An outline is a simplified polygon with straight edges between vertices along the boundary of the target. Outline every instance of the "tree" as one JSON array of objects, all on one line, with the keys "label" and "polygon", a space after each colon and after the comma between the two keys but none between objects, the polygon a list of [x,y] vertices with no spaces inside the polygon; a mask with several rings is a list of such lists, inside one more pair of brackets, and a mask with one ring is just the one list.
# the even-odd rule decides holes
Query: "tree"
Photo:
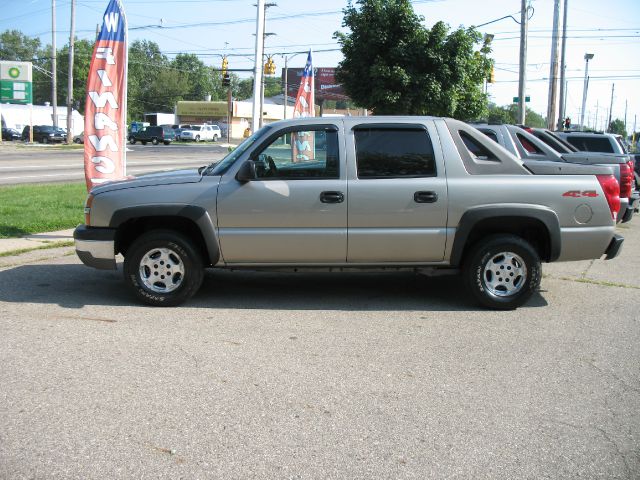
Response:
[{"label": "tree", "polygon": [[41,54],[41,43],[39,38],[31,38],[25,35],[21,32],[17,30],[6,30],[0,34],[0,59],[12,61],[27,61],[31,62]]},{"label": "tree", "polygon": [[336,77],[356,104],[372,109],[377,114],[439,115],[467,119],[478,117],[486,112],[486,96],[482,91],[483,80],[490,74],[492,62],[486,55],[491,51],[486,43],[480,51],[474,51],[474,46],[482,39],[476,30],[460,28],[449,34],[449,27],[440,21],[429,30],[422,26],[423,17],[415,15],[410,0],[357,0],[358,9],[351,1],[344,10],[343,26],[350,29],[350,33],[335,32],[334,36],[340,43],[344,59],[338,66]]},{"label": "tree", "polygon": [[207,95],[213,95],[218,90],[214,84],[213,70],[205,65],[195,54],[178,54],[171,63],[171,67],[177,71],[186,81],[187,85],[187,89],[183,94],[183,100],[204,100]]},{"label": "tree", "polygon": [[[128,120],[142,120],[144,112],[161,111],[166,105],[164,98],[165,92],[158,86],[158,79],[160,72],[167,69],[169,62],[166,56],[162,54],[158,45],[154,42],[143,40],[137,40],[130,44],[129,52],[128,73]],[[163,98],[158,98],[155,93],[159,91]]]},{"label": "tree", "polygon": [[[488,110],[487,121],[493,123],[516,124],[518,120],[517,112],[518,108],[517,104],[512,104],[508,106],[497,106],[494,104],[490,104]],[[526,111],[526,125],[532,127],[546,128],[546,122],[544,117],[531,109],[527,108]],[[482,117],[478,117],[475,119],[479,119]]]},{"label": "tree", "polygon": [[[76,39],[74,43],[73,87],[72,101],[77,102],[79,111],[84,114],[86,94],[86,88],[93,49],[93,43],[87,40],[78,40]],[[66,106],[68,86],[68,74],[69,46],[67,45],[57,52],[58,105]]]},{"label": "tree", "polygon": [[616,119],[611,122],[607,131],[614,134],[618,134],[621,135],[625,140],[627,137],[627,133],[625,127],[624,121],[620,119]]}]

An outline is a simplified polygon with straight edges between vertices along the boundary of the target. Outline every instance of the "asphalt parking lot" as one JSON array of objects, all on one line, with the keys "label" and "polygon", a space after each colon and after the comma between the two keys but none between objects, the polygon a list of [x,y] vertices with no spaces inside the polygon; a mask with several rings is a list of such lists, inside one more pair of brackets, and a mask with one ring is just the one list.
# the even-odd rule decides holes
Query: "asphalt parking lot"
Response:
[{"label": "asphalt parking lot", "polygon": [[541,292],[516,312],[482,311],[467,299],[457,277],[427,277],[411,274],[299,274],[208,272],[202,290],[183,307],[163,309],[142,306],[125,290],[121,272],[98,271],[83,266],[68,247],[0,257],[0,478],[9,478],[531,478],[640,479],[640,217],[619,228],[626,240],[621,256],[613,260],[545,265]]}]

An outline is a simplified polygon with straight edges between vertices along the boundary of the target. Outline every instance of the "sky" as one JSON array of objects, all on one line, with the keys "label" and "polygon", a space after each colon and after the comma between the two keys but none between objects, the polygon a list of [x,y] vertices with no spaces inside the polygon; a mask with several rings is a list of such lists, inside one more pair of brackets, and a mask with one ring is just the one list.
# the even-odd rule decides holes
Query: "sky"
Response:
[{"label": "sky", "polygon": [[[612,118],[624,120],[626,106],[628,131],[633,130],[635,118],[640,116],[640,0],[568,0],[566,61],[567,91],[566,113],[576,124],[580,118],[585,68],[584,53],[595,54],[589,65],[589,83],[584,124],[600,128],[605,126],[614,84]],[[122,0],[128,19],[130,40],[145,39],[156,42],[169,58],[181,53],[194,53],[207,64],[220,66],[222,55],[228,55],[230,69],[252,69],[254,62],[256,19],[256,0]],[[478,25],[481,33],[494,35],[491,57],[496,61],[495,83],[487,85],[490,99],[498,105],[509,105],[518,92],[520,26],[514,19],[519,20],[521,0],[413,0],[414,11],[423,17],[426,28],[441,20],[453,28]],[[302,52],[313,49],[315,67],[335,67],[342,57],[333,33],[338,30],[346,31],[342,26],[342,11],[348,0],[325,0],[321,2],[301,0],[266,0],[273,5],[267,8],[265,54],[273,54],[279,73],[287,54],[289,67],[303,67],[306,57]],[[527,94],[530,98],[529,107],[545,117],[548,103],[554,0],[532,0],[533,14],[529,22],[527,66]],[[17,29],[27,35],[40,37],[44,44],[50,44],[52,35],[52,0],[1,0],[0,30]],[[76,37],[83,39],[93,39],[108,0],[76,0]],[[56,0],[56,42],[59,48],[69,41],[71,0]],[[640,117],[635,129],[640,129]],[[251,73],[238,73],[244,77]]]}]

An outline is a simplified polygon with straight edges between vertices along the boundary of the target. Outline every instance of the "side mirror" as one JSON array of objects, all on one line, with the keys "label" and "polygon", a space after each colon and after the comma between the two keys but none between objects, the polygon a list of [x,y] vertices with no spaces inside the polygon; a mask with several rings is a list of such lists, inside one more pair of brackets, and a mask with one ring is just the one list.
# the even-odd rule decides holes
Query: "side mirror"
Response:
[{"label": "side mirror", "polygon": [[257,178],[255,162],[251,160],[246,160],[241,166],[236,175],[236,180],[242,183],[244,183],[255,180]]}]

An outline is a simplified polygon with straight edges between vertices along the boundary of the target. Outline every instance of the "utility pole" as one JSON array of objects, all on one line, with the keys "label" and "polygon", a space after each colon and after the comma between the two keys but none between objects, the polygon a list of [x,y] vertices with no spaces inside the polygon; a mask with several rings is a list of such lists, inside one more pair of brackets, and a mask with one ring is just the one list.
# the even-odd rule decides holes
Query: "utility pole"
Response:
[{"label": "utility pole", "polygon": [[526,2],[528,0],[521,0],[521,20],[520,24],[521,28],[519,68],[518,103],[518,114],[517,123],[521,124],[525,124],[526,116],[526,100],[525,96],[526,86],[526,63],[527,51],[528,15],[528,8]]},{"label": "utility pole", "polygon": [[560,13],[560,0],[554,0],[553,32],[552,36],[551,63],[550,67],[548,104],[547,115],[547,127],[549,130],[553,130],[556,124],[557,102],[558,70],[559,31]]},{"label": "utility pole", "polygon": [[56,7],[55,0],[52,0],[52,116],[53,126],[58,127],[57,110],[57,71],[56,36]]},{"label": "utility pole", "polygon": [[260,96],[262,89],[263,64],[264,46],[264,26],[265,4],[265,0],[257,0],[256,36],[255,51],[254,83],[253,88],[252,130],[255,132],[259,124],[262,112],[260,112]]},{"label": "utility pole", "polygon": [[607,127],[605,131],[610,133],[611,129],[612,113],[613,104],[614,92],[615,84],[616,83],[612,84],[611,98],[609,110],[608,121]]},{"label": "utility pole", "polygon": [[568,0],[564,0],[562,40],[561,52],[560,73],[560,82],[559,105],[558,130],[562,130],[564,125],[564,120],[566,117],[566,98],[567,94],[566,69],[566,48],[567,30]]},{"label": "utility pole", "polygon": [[75,22],[75,0],[71,0],[70,38],[69,45],[69,61],[68,74],[67,105],[67,144],[71,144],[73,141],[73,79],[74,53],[74,44]]}]

